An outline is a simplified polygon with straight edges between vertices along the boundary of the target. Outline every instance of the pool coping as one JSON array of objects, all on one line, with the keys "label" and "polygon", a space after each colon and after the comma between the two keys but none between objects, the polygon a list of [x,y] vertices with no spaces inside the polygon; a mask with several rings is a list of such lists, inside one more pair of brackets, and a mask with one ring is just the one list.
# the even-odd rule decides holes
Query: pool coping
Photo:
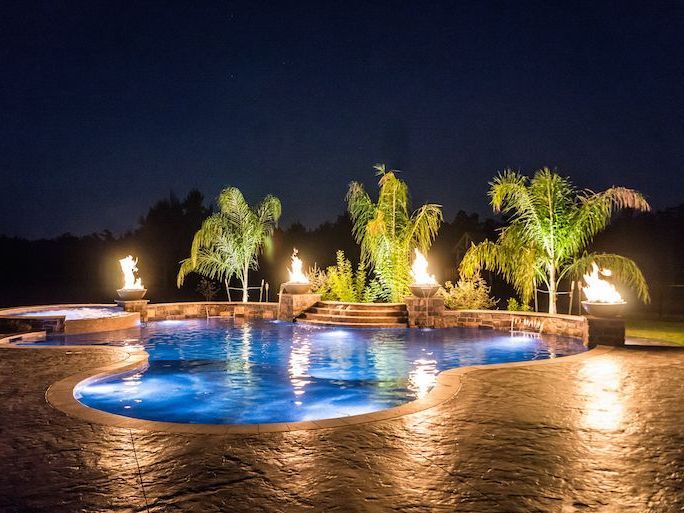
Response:
[{"label": "pool coping", "polygon": [[[444,370],[438,374],[436,384],[426,397],[414,400],[401,405],[369,413],[340,417],[306,421],[248,424],[196,424],[145,420],[107,412],[84,405],[74,397],[74,390],[80,383],[102,379],[145,369],[148,365],[149,354],[145,350],[111,346],[74,345],[70,346],[49,347],[43,346],[38,349],[57,349],[73,351],[112,350],[124,353],[123,359],[102,367],[87,370],[71,375],[52,384],[45,393],[46,401],[54,408],[70,416],[90,423],[129,429],[158,432],[216,435],[240,434],[244,435],[338,428],[393,419],[421,412],[444,403],[456,396],[462,387],[464,376],[470,372],[503,368],[540,366],[587,359],[603,355],[616,348],[607,346],[597,346],[581,353],[549,359],[460,367]],[[6,345],[18,349],[25,349],[31,347]]]}]

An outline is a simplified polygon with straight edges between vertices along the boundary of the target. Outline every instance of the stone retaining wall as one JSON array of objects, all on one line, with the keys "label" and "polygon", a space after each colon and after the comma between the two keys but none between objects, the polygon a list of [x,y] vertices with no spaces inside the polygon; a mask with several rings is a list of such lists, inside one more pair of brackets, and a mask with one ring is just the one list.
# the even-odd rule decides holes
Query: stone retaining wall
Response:
[{"label": "stone retaining wall", "polygon": [[532,312],[516,312],[489,310],[459,310],[453,311],[445,310],[435,323],[435,327],[475,327],[485,329],[493,329],[503,331],[520,331],[535,332],[579,338],[584,338],[585,334],[587,321],[584,316],[554,315]]},{"label": "stone retaining wall", "polygon": [[577,316],[560,314],[554,315],[535,312],[518,312],[495,310],[447,310],[441,298],[420,298],[411,296],[406,298],[410,327],[429,327],[434,328],[461,327],[507,331],[515,330],[581,338],[587,346],[603,345],[624,346],[624,321],[619,318],[602,318],[587,316]]},{"label": "stone retaining wall", "polygon": [[171,303],[149,304],[144,301],[129,301],[121,304],[125,311],[139,311],[143,321],[178,320],[194,318],[242,316],[252,318],[275,319],[278,311],[278,303],[250,302],[246,303],[240,302],[187,302]]},{"label": "stone retaining wall", "polygon": [[309,308],[321,300],[321,294],[289,294],[282,292],[280,292],[279,307],[277,316],[279,320],[292,321],[296,317]]}]

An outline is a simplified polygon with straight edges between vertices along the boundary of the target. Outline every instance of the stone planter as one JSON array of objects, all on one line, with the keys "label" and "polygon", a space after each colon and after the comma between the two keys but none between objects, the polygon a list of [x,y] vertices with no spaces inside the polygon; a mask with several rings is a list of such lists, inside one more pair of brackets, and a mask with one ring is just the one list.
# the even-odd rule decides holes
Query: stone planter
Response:
[{"label": "stone planter", "polygon": [[626,302],[614,303],[600,303],[596,302],[582,301],[582,305],[587,314],[597,317],[616,317],[621,316],[625,309]]},{"label": "stone planter", "polygon": [[145,295],[148,289],[126,289],[122,288],[117,290],[120,299],[126,301],[141,300]]}]

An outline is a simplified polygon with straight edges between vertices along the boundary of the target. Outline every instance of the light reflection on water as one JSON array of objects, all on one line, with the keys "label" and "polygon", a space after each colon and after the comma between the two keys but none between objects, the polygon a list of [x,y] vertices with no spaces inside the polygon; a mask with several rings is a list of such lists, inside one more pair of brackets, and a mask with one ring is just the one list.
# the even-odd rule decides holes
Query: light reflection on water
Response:
[{"label": "light reflection on water", "polygon": [[142,345],[150,354],[149,368],[142,372],[86,384],[77,388],[76,397],[86,405],[114,413],[151,420],[198,423],[239,423],[288,422],[344,416],[375,411],[425,397],[434,386],[438,372],[451,367],[541,359],[584,351],[580,340],[549,336],[541,338],[513,337],[506,333],[460,328],[433,330],[328,329],[287,323],[212,319],[184,321],[180,323],[151,323],[142,329],[137,340],[129,333],[71,336],[67,343],[108,343],[114,345]]}]

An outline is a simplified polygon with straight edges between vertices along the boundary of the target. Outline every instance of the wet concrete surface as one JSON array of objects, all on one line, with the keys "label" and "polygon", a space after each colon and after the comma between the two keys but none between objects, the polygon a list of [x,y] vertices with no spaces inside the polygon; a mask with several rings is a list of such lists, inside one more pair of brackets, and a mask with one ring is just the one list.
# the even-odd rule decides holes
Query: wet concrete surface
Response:
[{"label": "wet concrete surface", "polygon": [[51,383],[89,367],[96,368],[121,358],[120,350],[0,349],[0,512],[287,512],[291,511],[522,512],[684,512],[684,348],[630,348],[583,359],[546,365],[479,370],[466,374],[459,395],[440,406],[397,419],[342,428],[242,436],[193,435],[138,431],[90,424],[67,416],[47,404],[43,395]]}]

